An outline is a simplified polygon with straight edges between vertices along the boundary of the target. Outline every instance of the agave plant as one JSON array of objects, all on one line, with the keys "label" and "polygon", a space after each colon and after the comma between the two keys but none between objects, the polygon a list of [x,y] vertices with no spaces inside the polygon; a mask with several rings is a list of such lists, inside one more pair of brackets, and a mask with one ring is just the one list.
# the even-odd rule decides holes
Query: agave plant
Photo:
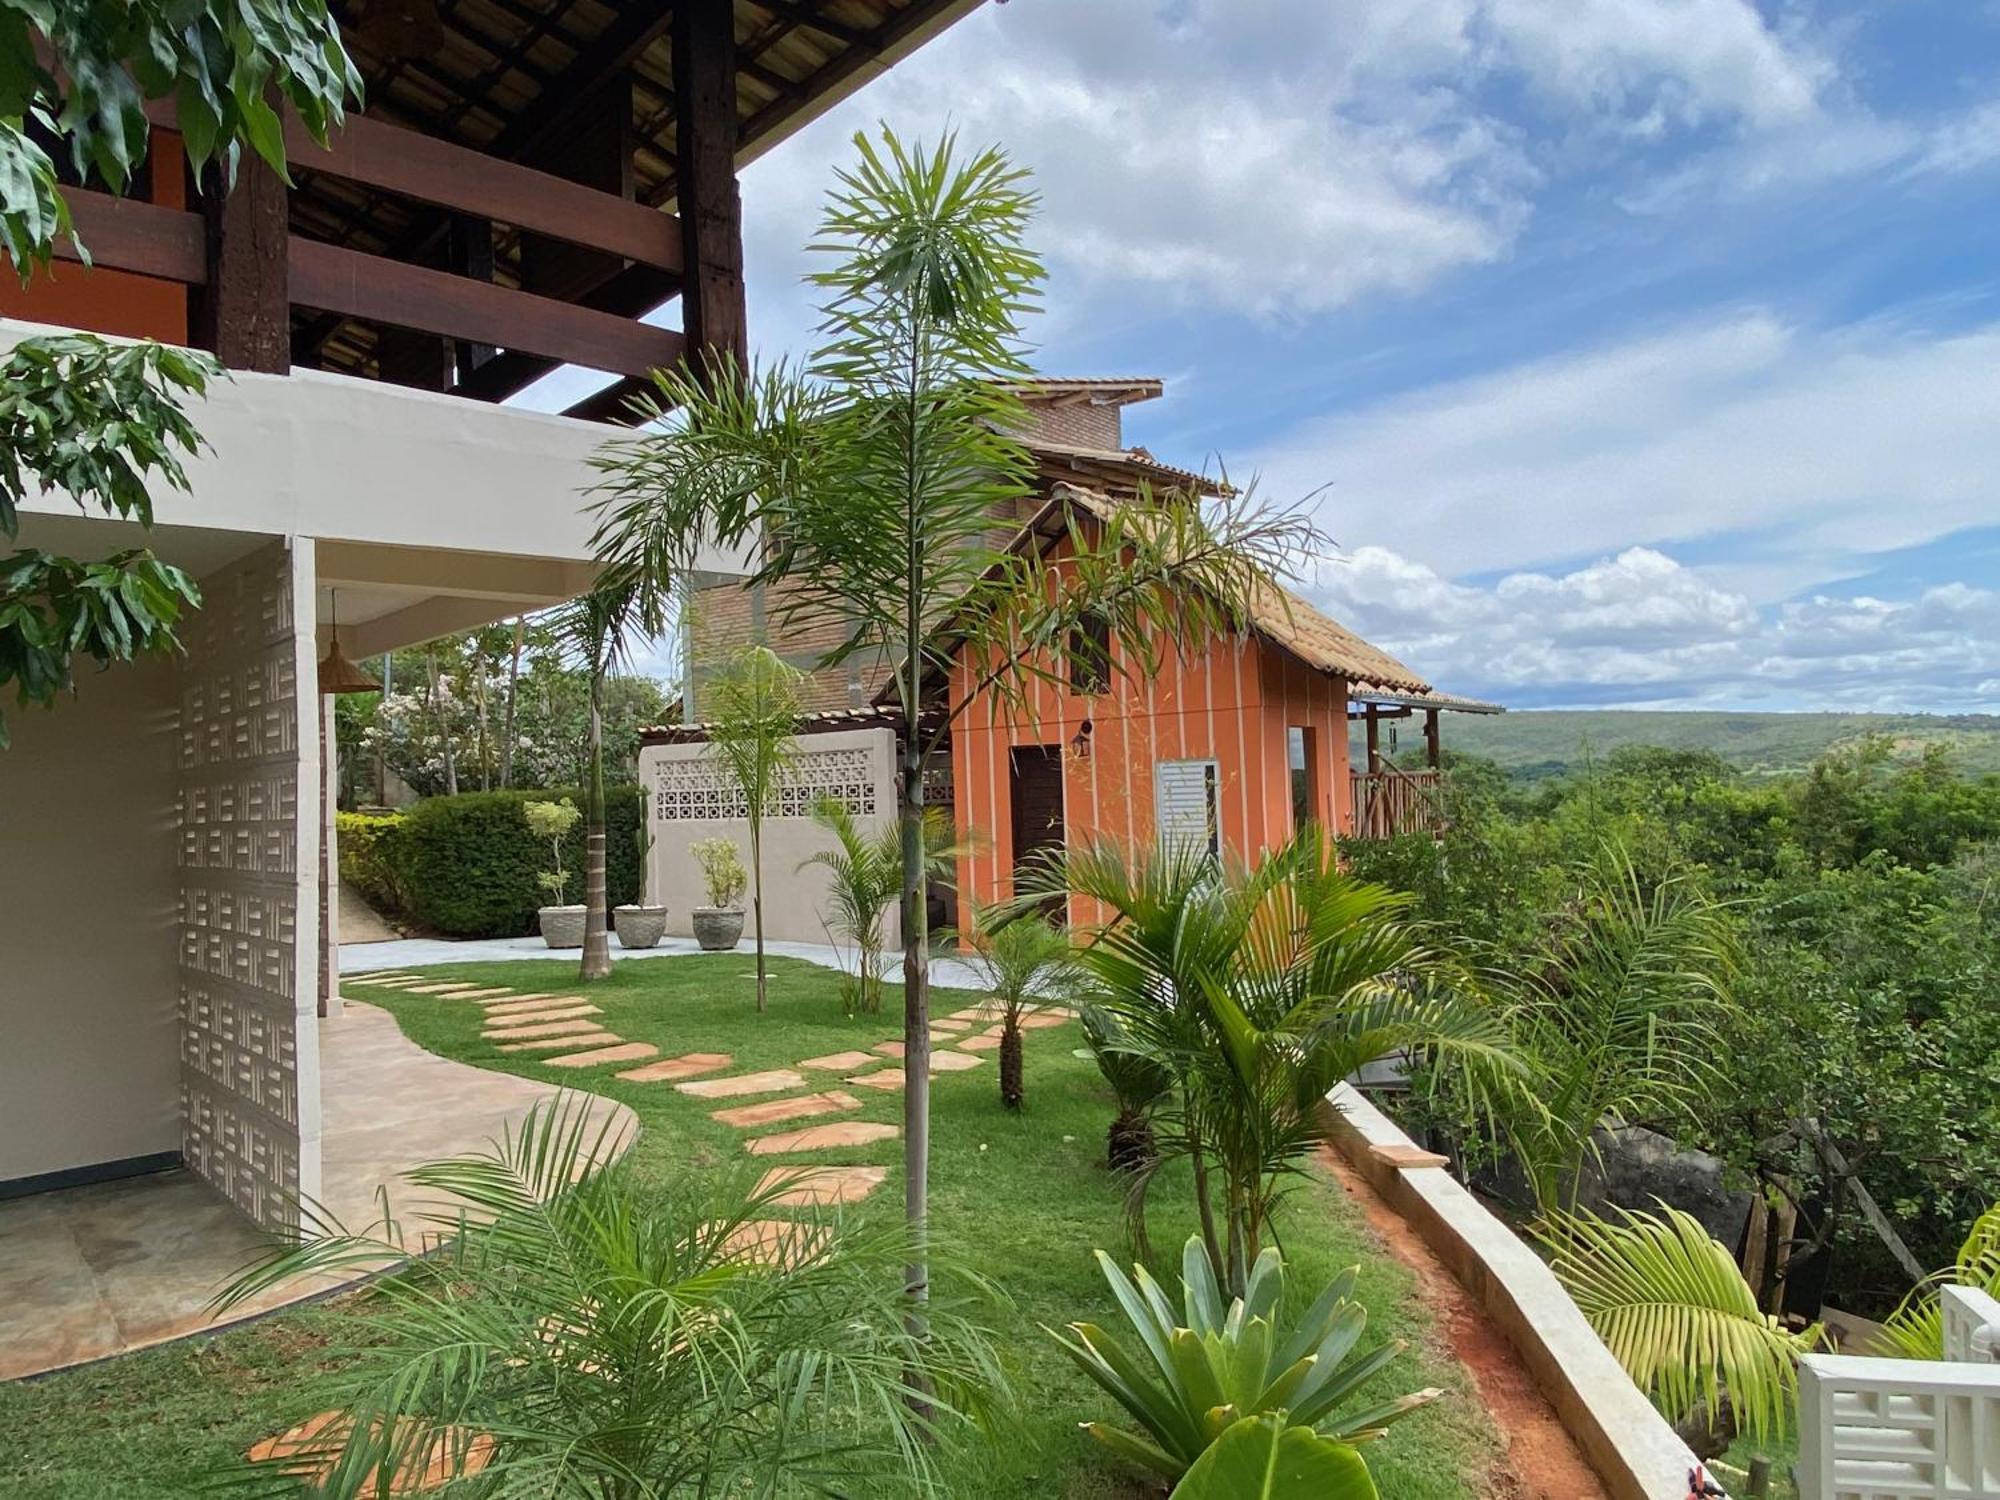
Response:
[{"label": "agave plant", "polygon": [[1951,1267],[1934,1275],[1910,1293],[1887,1321],[1879,1338],[1880,1352],[1895,1357],[1936,1361],[1944,1357],[1943,1319],[1938,1289],[1942,1284],[1972,1287],[2000,1297],[2000,1203],[1994,1205],[1976,1219]]},{"label": "agave plant", "polygon": [[1180,1314],[1142,1265],[1128,1278],[1102,1250],[1096,1256],[1107,1281],[1139,1340],[1140,1351],[1130,1350],[1095,1324],[1070,1324],[1067,1337],[1049,1330],[1080,1368],[1115,1398],[1142,1425],[1143,1435],[1096,1421],[1083,1424],[1092,1437],[1122,1457],[1178,1482],[1245,1419],[1276,1418],[1275,1431],[1306,1429],[1316,1440],[1349,1448],[1381,1436],[1387,1424],[1435,1400],[1442,1392],[1430,1388],[1349,1411],[1338,1411],[1403,1350],[1400,1340],[1357,1354],[1367,1311],[1351,1298],[1359,1268],[1350,1268],[1334,1279],[1300,1321],[1286,1331],[1277,1325],[1285,1278],[1282,1257],[1267,1248],[1256,1261],[1245,1295],[1225,1303],[1205,1247],[1197,1234],[1184,1247]]},{"label": "agave plant", "polygon": [[1798,1356],[1818,1348],[1824,1337],[1818,1325],[1797,1334],[1763,1312],[1733,1257],[1692,1215],[1663,1205],[1659,1215],[1620,1209],[1616,1220],[1585,1213],[1551,1215],[1535,1231],[1553,1253],[1552,1269],[1592,1327],[1633,1380],[1676,1424],[1698,1418],[1710,1433],[1725,1433],[1732,1422],[1759,1443],[1783,1431],[1796,1407]]}]

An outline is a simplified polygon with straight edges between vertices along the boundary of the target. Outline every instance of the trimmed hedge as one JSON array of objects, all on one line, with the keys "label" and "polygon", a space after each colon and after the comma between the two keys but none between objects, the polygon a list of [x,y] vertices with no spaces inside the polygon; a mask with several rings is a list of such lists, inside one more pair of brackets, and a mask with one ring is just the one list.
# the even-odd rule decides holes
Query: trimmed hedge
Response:
[{"label": "trimmed hedge", "polygon": [[336,838],[340,878],[357,889],[378,912],[399,913],[405,910],[407,902],[400,885],[398,873],[398,839],[405,819],[399,814],[336,813]]},{"label": "trimmed hedge", "polygon": [[[536,875],[548,867],[549,849],[530,832],[520,807],[530,801],[570,799],[583,806],[583,795],[576,789],[483,791],[426,799],[393,820],[344,815],[340,821],[342,872],[374,900],[380,892],[406,919],[449,938],[523,937],[536,931],[536,912],[546,899]],[[636,901],[640,880],[636,833],[644,814],[643,790],[633,786],[607,787],[607,888],[612,906]],[[565,841],[565,866],[571,873],[570,901],[583,900],[584,828],[580,822]],[[350,827],[361,845],[350,862],[348,843]],[[393,822],[393,828],[360,827]]]}]

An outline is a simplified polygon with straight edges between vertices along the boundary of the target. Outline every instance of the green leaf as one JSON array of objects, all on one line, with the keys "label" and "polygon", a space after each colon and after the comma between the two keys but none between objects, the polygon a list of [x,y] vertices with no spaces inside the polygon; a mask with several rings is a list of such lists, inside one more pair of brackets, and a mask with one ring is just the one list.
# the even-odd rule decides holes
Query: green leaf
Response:
[{"label": "green leaf", "polygon": [[1173,1500],[1377,1500],[1378,1493],[1364,1461],[1352,1447],[1325,1439],[1306,1427],[1287,1427],[1279,1417],[1247,1417],[1232,1425],[1187,1472],[1173,1492]]}]

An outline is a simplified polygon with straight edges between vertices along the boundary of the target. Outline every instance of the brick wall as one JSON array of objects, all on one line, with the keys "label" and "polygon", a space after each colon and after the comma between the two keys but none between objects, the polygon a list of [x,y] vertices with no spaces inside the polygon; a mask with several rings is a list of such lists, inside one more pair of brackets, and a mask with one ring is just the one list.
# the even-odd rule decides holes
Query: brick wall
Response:
[{"label": "brick wall", "polygon": [[1063,405],[1050,401],[1030,401],[1025,404],[1032,420],[1025,436],[1081,446],[1109,449],[1122,448],[1122,408],[1114,404],[1095,405],[1085,402]]}]

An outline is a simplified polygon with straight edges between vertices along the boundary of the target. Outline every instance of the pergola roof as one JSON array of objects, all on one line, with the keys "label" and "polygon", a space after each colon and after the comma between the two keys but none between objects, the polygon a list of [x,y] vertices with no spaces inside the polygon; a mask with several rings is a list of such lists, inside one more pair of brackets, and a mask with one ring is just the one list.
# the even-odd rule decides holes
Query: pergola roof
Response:
[{"label": "pergola roof", "polygon": [[[331,6],[365,82],[368,115],[505,159],[535,162],[587,121],[605,86],[630,74],[634,124],[633,190],[637,202],[662,209],[674,207],[676,154],[670,2],[647,0],[335,0]],[[746,164],[977,7],[981,0],[734,0],[739,165]],[[375,254],[417,259],[443,239],[444,226],[438,213],[323,174],[303,173],[292,207],[294,232]],[[317,332],[324,362],[339,369],[365,367],[374,352],[370,330],[351,322]],[[605,308],[632,317],[674,294],[673,281],[656,271],[624,287],[624,305]],[[517,235],[497,245],[496,282],[519,284]]]}]

